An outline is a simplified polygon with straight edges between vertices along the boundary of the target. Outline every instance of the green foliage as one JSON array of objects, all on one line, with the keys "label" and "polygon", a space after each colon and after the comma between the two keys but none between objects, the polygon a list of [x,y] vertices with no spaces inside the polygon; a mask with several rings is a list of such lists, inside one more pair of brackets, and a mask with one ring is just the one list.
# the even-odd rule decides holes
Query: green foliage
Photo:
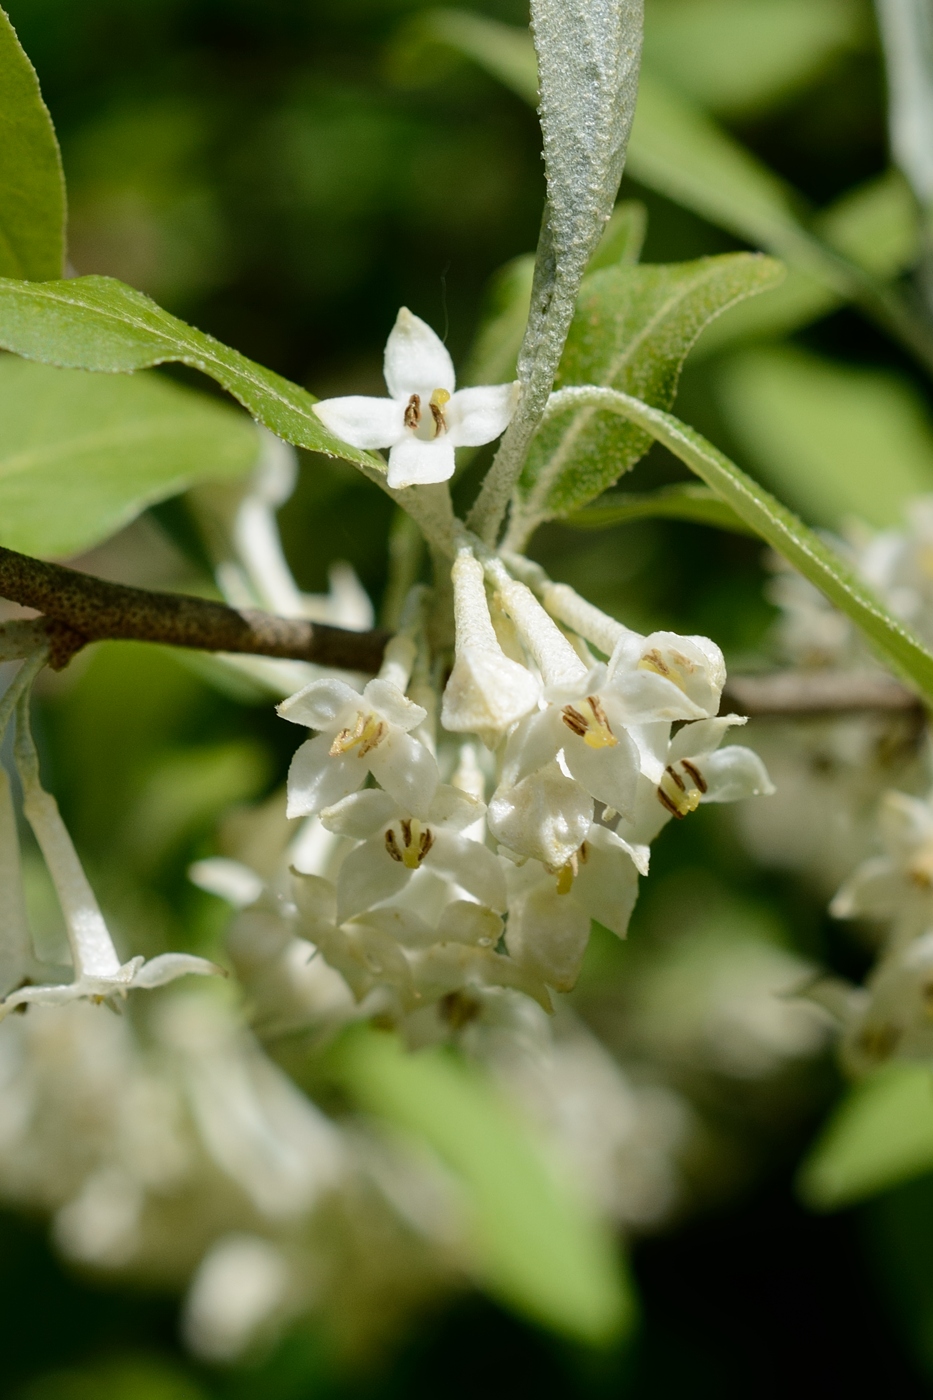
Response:
[{"label": "green foliage", "polygon": [[933,433],[922,401],[906,382],[890,374],[842,366],[793,348],[772,348],[747,352],[728,361],[718,373],[719,397],[729,426],[762,475],[782,496],[821,523],[836,527],[853,515],[876,527],[893,525],[902,519],[904,504],[910,497],[933,489]]},{"label": "green foliage", "polygon": [[852,1088],[838,1107],[802,1164],[797,1183],[800,1196],[815,1210],[835,1210],[863,1201],[902,1183],[933,1170],[933,1078],[927,1065],[894,1062],[880,1069]]},{"label": "green foliage", "polygon": [[703,524],[745,535],[755,534],[730,507],[706,486],[687,484],[671,486],[647,493],[621,492],[608,494],[595,504],[564,518],[564,523],[576,529],[594,530],[642,519],[668,518]]},{"label": "green foliage", "polygon": [[[690,348],[706,324],[728,306],[776,283],[782,275],[780,264],[759,255],[731,254],[678,265],[621,266],[592,274],[584,283],[558,376],[558,386],[592,383],[613,387],[665,408],[673,404],[679,372]],[[557,413],[537,435],[519,484],[516,527],[526,534],[544,519],[573,511],[598,496],[643,456],[651,441],[643,431],[589,411]]]},{"label": "green foliage", "polygon": [[892,667],[928,701],[933,701],[933,658],[917,637],[889,612],[840,557],[784,505],[754,481],[697,432],[673,416],[616,391],[596,388],[588,396],[585,388],[578,391],[582,400],[620,414],[644,429],[695,472],[752,529],[859,626]]},{"label": "green foliage", "polygon": [[858,7],[840,0],[710,0],[653,0],[646,17],[645,62],[671,83],[709,109],[725,114],[754,115],[819,77],[839,52],[859,44],[864,25]]},{"label": "green foliage", "polygon": [[82,551],[107,537],[150,504],[183,490],[197,481],[235,477],[248,473],[258,457],[259,443],[253,422],[227,405],[145,372],[134,376],[93,376],[78,370],[58,369],[5,355],[0,356],[0,544],[34,555],[65,555]]},{"label": "green foliage", "polygon": [[381,472],[381,460],[343,443],[326,431],[313,412],[314,396],[163,310],[149,298],[112,278],[92,276],[36,285],[0,278],[0,343],[8,350],[47,364],[98,371],[128,372],[169,362],[183,363],[215,379],[264,425],[286,441]]},{"label": "green foliage", "polygon": [[559,1183],[511,1109],[477,1068],[437,1050],[406,1054],[394,1038],[360,1029],[344,1038],[334,1055],[337,1075],[359,1105],[429,1143],[463,1184],[472,1210],[478,1261],[486,1286],[511,1307],[565,1335],[595,1345],[607,1344],[630,1330],[635,1321],[635,1303],[608,1239],[597,1227],[571,1189]]},{"label": "green foliage", "polygon": [[0,201],[0,275],[41,280],[62,276],[65,247],[65,188],[58,145],[51,119],[41,95],[35,70],[26,55],[6,14],[0,9]]}]

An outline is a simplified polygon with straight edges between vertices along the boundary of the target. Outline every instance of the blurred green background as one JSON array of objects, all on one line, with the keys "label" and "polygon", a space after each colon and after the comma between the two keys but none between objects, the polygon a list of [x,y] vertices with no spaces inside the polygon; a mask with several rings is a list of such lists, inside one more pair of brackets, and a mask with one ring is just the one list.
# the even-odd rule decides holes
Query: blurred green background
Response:
[{"label": "blurred green background", "polygon": [[[456,362],[464,363],[493,273],[534,246],[544,188],[537,125],[530,107],[477,67],[416,39],[419,4],[400,0],[8,0],[7,9],[36,67],[62,143],[71,204],[71,260],[77,272],[118,275],[181,316],[319,393],[380,391],[382,344],[403,302],[445,334]],[[413,1395],[669,1396],[923,1395],[931,1388],[933,1185],[921,1179],[854,1213],[817,1217],[796,1204],[790,1178],[840,1084],[827,1057],[757,1089],[714,1078],[688,1086],[721,1144],[721,1175],[698,1189],[698,1213],[634,1251],[645,1316],[639,1340],[619,1356],[579,1354],[475,1299],[425,1319],[391,1351],[356,1367],[336,1365],[323,1338],[303,1329],[252,1365],[214,1372],[186,1359],[176,1335],[176,1299],[86,1278],[56,1262],[40,1222],[0,1218],[1,1395],[23,1400],[292,1400]],[[221,937],[221,910],[184,877],[190,860],[211,852],[216,821],[230,804],[261,798],[282,783],[294,740],[266,704],[243,705],[211,684],[190,664],[152,647],[104,646],[46,687],[38,719],[49,777],[106,906],[140,953],[182,946],[209,953]],[[870,7],[853,0],[815,6],[736,0],[648,0],[647,32],[656,65],[820,209],[887,168],[884,81]],[[678,933],[701,940],[700,908],[723,900],[746,930],[856,976],[870,957],[826,920],[820,895],[790,876],[760,871],[715,809],[665,833],[626,947],[595,940],[576,1005],[611,1043],[635,1015],[624,988],[646,988]],[[557,525],[541,531],[532,550],[553,572],[635,627],[710,633],[739,666],[767,657],[773,609],[763,600],[761,546],[745,538],[660,519],[587,534]],[[779,375],[755,373],[755,358],[707,355],[687,367],[677,412],[789,495],[817,523],[838,524],[831,487],[808,494],[816,469],[774,446],[767,424],[784,420]],[[299,584],[320,592],[335,558],[351,561],[378,608],[385,587],[390,505],[347,467],[305,457],[298,491],[281,516],[284,539]],[[795,335],[798,352],[820,357],[843,395],[861,366],[895,375],[911,406],[929,394],[906,354],[852,309],[831,310]],[[183,505],[154,510],[143,532],[98,551],[88,566],[142,584],[196,584],[205,567]],[[747,245],[629,177],[622,193],[648,205],[645,261],[682,260]],[[656,448],[631,480],[637,491],[682,478],[681,468]],[[912,481],[933,487],[933,449],[921,407]],[[34,886],[33,913],[50,945],[58,935],[47,890]],[[505,0],[472,8],[513,25],[526,21],[524,5]],[[760,451],[740,412],[756,392],[767,401],[752,416],[773,452]],[[737,46],[700,42],[711,17]]]}]

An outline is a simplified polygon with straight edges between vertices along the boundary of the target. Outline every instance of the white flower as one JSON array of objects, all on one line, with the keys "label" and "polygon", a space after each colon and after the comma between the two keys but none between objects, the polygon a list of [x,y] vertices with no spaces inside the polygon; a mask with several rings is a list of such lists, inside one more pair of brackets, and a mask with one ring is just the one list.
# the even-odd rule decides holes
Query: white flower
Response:
[{"label": "white flower", "polygon": [[742,746],[720,747],[728,728],[747,723],[745,716],[730,715],[684,724],[671,740],[669,723],[647,724],[641,727],[642,775],[639,780],[634,816],[623,815],[617,827],[618,834],[633,843],[650,843],[671,818],[682,819],[702,804],[734,802],[753,795],[772,795],[774,789],[763,763],[754,751]]},{"label": "white flower", "polygon": [[915,921],[927,922],[933,914],[933,810],[930,803],[899,792],[887,792],[881,804],[879,827],[885,854],[865,861],[841,888],[830,906],[831,913],[839,918],[862,917],[880,919],[906,916]]},{"label": "white flower", "polygon": [[933,931],[928,931],[882,960],[870,977],[866,989],[856,992],[850,999],[850,1018],[843,1037],[842,1056],[849,1069],[856,1074],[866,1073],[893,1056],[928,1062],[933,1053]]},{"label": "white flower", "polygon": [[576,981],[589,938],[591,918],[624,938],[637,895],[637,871],[647,872],[647,849],[633,847],[604,826],[590,823],[584,842],[558,870],[530,861],[509,874],[510,895],[506,939],[509,955],[521,966],[533,972],[558,991],[569,991]]},{"label": "white flower", "polygon": [[494,440],[505,430],[513,414],[517,398],[517,384],[468,388],[455,392],[455,371],[448,351],[428,325],[403,307],[385,346],[384,375],[390,398],[351,396],[317,402],[313,410],[329,430],[349,444],[364,449],[389,448],[388,485],[393,489],[448,480],[454,474],[455,447],[478,446]]},{"label": "white flower", "polygon": [[159,987],[189,973],[204,975],[223,972],[219,967],[200,957],[178,953],[165,953],[147,962],[140,955],[121,965],[108,929],[53,796],[41,788],[38,758],[29,728],[27,709],[22,701],[17,725],[16,758],[23,786],[23,809],[36,837],[57,894],[65,922],[73,966],[72,982],[20,986],[0,1001],[0,1019],[19,1006],[28,1004],[57,1005],[84,997],[97,1002],[126,996],[130,989]]},{"label": "white flower", "polygon": [[278,706],[278,713],[287,720],[321,732],[300,747],[293,758],[288,777],[288,817],[317,813],[359,789],[370,772],[396,800],[419,818],[426,816],[438,782],[437,765],[432,753],[409,733],[426,719],[426,710],[406,697],[404,691],[415,650],[409,638],[397,637],[388,645],[381,675],[367,684],[362,695],[339,679],[316,680]]},{"label": "white flower", "polygon": [[460,834],[482,814],[482,804],[449,786],[442,784],[421,820],[393,800],[389,793],[370,790],[351,796],[322,814],[322,821],[331,832],[360,839],[361,844],[344,859],[337,878],[337,914],[341,923],[401,894],[414,877],[437,876],[444,886],[458,887],[487,908],[502,913],[506,906],[505,882],[501,864],[489,848]]}]

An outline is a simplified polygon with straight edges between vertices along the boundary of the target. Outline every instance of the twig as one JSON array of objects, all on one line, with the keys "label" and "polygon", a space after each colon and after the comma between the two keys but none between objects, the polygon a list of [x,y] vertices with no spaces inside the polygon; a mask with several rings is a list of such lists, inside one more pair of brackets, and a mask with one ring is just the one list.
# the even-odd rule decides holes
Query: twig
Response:
[{"label": "twig", "polygon": [[301,619],[286,619],[252,609],[233,609],[217,602],[179,594],[159,593],[105,581],[59,565],[48,563],[0,547],[0,596],[43,613],[50,644],[50,666],[59,670],[89,641],[113,639],[146,641],[213,652],[242,653],[313,662],[321,665],[371,673],[378,670],[388,634],[382,630],[355,632]]},{"label": "twig", "polygon": [[723,694],[723,709],[733,707],[749,716],[793,717],[885,711],[923,714],[921,702],[915,695],[892,678],[881,673],[865,671],[788,670],[759,675],[730,675]]}]

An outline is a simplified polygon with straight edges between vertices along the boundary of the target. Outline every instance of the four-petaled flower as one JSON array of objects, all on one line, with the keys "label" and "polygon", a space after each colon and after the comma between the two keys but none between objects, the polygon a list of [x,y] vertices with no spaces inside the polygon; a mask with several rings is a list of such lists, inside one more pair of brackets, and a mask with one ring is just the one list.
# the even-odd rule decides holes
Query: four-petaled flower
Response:
[{"label": "four-petaled flower", "polygon": [[390,398],[350,396],[318,401],[313,410],[329,430],[349,444],[364,449],[389,448],[388,485],[394,489],[444,481],[454,474],[456,446],[479,446],[495,439],[507,428],[517,401],[517,384],[467,388],[455,392],[455,371],[447,349],[430,327],[403,306],[385,348],[384,374]]}]

